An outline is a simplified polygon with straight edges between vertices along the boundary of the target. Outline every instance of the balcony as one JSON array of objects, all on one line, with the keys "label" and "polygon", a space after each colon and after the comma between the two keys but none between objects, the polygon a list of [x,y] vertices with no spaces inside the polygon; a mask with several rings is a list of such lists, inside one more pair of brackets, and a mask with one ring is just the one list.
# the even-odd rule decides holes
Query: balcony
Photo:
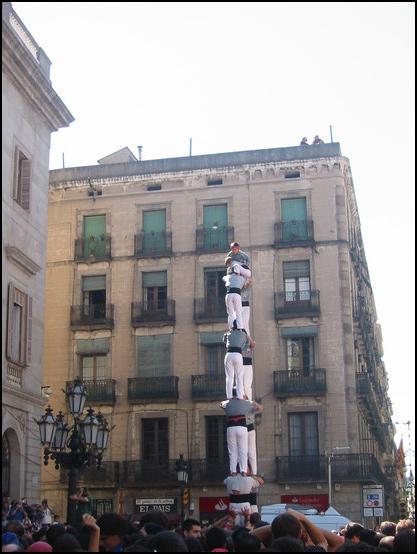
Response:
[{"label": "balcony", "polygon": [[172,255],[172,232],[163,231],[161,232],[141,232],[135,235],[135,256],[143,258],[150,257],[164,257]]},{"label": "balcony", "polygon": [[[88,396],[86,401],[87,405],[114,405],[116,402],[116,380],[112,379],[86,379],[82,381],[86,388]],[[66,385],[67,391],[72,384],[73,386],[73,381],[68,381]]]},{"label": "balcony", "polygon": [[320,313],[320,292],[317,290],[305,290],[307,291],[281,292],[275,293],[275,317],[277,320],[289,318],[302,317],[317,317]]},{"label": "balcony", "polygon": [[362,411],[371,429],[379,443],[384,448],[389,449],[389,430],[386,422],[381,412],[384,398],[379,388],[372,380],[370,374],[363,372],[358,372],[356,375],[356,389],[358,404]]},{"label": "balcony", "polygon": [[233,240],[234,232],[234,228],[232,227],[206,228],[199,226],[196,231],[196,250],[198,254],[218,252],[223,252],[226,254],[229,250],[230,244]]},{"label": "balcony", "polygon": [[120,483],[124,486],[146,487],[173,486],[178,487],[176,467],[176,460],[166,460],[160,463],[152,460],[139,460],[135,461],[126,461],[122,462]]},{"label": "balcony", "polygon": [[229,474],[230,470],[228,461],[213,461],[205,459],[191,459],[190,470],[191,470],[190,479],[193,485],[199,485],[208,484],[217,485],[222,484],[226,476]]},{"label": "balcony", "polygon": [[98,237],[78,238],[75,241],[75,261],[86,261],[90,262],[92,261],[111,260],[111,234],[106,234]]},{"label": "balcony", "polygon": [[217,375],[204,374],[202,375],[191,375],[192,391],[192,396],[193,400],[211,400],[224,399],[226,387],[225,382],[225,375],[224,372]]},{"label": "balcony", "polygon": [[[332,458],[332,478],[333,482],[343,481],[382,484],[386,483],[386,478],[377,460],[374,455],[366,453],[354,453],[356,454],[336,455]],[[282,483],[295,482],[326,481],[328,477],[328,458],[324,455],[316,456],[285,456],[276,458],[277,470],[277,482]]]},{"label": "balcony", "polygon": [[282,370],[274,371],[274,391],[276,398],[285,398],[291,396],[317,396],[325,395],[327,391],[326,378],[326,369],[312,368],[308,370]]},{"label": "balcony", "polygon": [[175,376],[157,376],[153,377],[146,377],[128,378],[128,399],[129,403],[164,402],[168,400],[176,401],[178,398],[178,385],[179,377]]},{"label": "balcony", "polygon": [[[120,480],[120,463],[117,461],[107,461],[102,463],[102,467],[99,470],[94,466],[84,468],[78,471],[78,481],[86,484],[87,485],[96,485],[101,487],[106,486],[117,486]],[[68,470],[64,469],[61,469],[60,476],[60,481],[66,483],[68,480]]]},{"label": "balcony", "polygon": [[310,246],[314,244],[313,220],[306,220],[302,221],[279,222],[275,223],[274,236],[274,244],[276,248],[285,248],[299,246]]},{"label": "balcony", "polygon": [[114,325],[114,304],[89,304],[91,305],[71,306],[70,320],[72,329],[83,329],[87,330],[96,329],[113,329]]},{"label": "balcony", "polygon": [[211,323],[220,322],[224,323],[227,322],[227,312],[224,297],[214,297],[208,298],[194,299],[194,321],[197,323]]},{"label": "balcony", "polygon": [[165,299],[149,303],[150,302],[134,302],[131,306],[131,322],[133,327],[149,326],[150,325],[156,326],[169,324],[173,325],[175,322],[175,300]]}]

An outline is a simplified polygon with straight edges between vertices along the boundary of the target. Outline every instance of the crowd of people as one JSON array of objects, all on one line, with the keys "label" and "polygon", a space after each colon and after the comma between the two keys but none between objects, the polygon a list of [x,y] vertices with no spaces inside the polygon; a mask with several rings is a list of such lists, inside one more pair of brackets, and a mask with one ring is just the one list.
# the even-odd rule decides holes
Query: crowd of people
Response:
[{"label": "crowd of people", "polygon": [[[84,513],[76,526],[58,523],[42,524],[39,530],[35,524],[31,529],[18,519],[14,519],[18,513],[17,502],[12,503],[3,518],[2,551],[7,552],[261,552],[415,552],[415,526],[412,520],[402,520],[397,523],[388,521],[382,522],[377,530],[368,529],[358,523],[351,522],[338,531],[326,531],[319,528],[300,512],[290,509],[276,517],[270,525],[262,521],[259,513],[247,514],[244,526],[235,526],[236,514],[231,510],[209,526],[203,527],[197,519],[186,518],[179,527],[173,527],[165,513],[158,510],[149,511],[141,517],[140,521],[134,521],[115,513],[105,513],[96,520],[90,513]],[[3,512],[5,508],[5,499],[3,499]]]},{"label": "crowd of people", "polygon": [[[315,135],[312,145],[323,144],[324,144],[324,141],[317,135]],[[309,146],[307,137],[303,137],[300,143],[300,146]]]}]

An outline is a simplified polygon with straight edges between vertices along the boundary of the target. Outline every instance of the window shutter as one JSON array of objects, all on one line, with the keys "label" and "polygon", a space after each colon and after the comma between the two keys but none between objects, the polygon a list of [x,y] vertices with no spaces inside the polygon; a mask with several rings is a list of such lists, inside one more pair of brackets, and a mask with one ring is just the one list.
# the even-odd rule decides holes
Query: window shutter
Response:
[{"label": "window shutter", "polygon": [[307,219],[306,199],[304,196],[303,198],[283,199],[282,202],[282,222],[301,221],[306,221]]},{"label": "window shutter", "polygon": [[222,204],[220,205],[216,205],[204,206],[203,220],[203,224],[204,228],[211,228],[215,227],[222,228],[227,227],[228,222],[227,215],[227,204]]},{"label": "window shutter", "polygon": [[82,288],[83,292],[89,291],[106,290],[106,275],[101,275],[99,276],[91,276],[82,278]]},{"label": "window shutter", "polygon": [[150,211],[143,211],[143,229],[145,233],[160,233],[166,231],[166,210],[154,210]]},{"label": "window shutter", "polygon": [[84,238],[88,239],[89,237],[99,238],[106,234],[106,215],[99,215],[95,216],[84,216]]},{"label": "window shutter", "polygon": [[31,162],[28,160],[21,160],[20,164],[21,192],[21,205],[24,210],[29,210],[30,202],[30,184],[31,166]]},{"label": "window shutter", "polygon": [[13,284],[9,282],[8,289],[8,306],[7,329],[7,338],[6,355],[8,359],[12,359],[13,330],[13,308],[15,292],[15,288]]},{"label": "window shutter", "polygon": [[27,345],[26,352],[26,362],[29,366],[31,361],[32,347],[32,316],[33,302],[33,298],[27,295],[27,328],[26,332],[27,342],[26,347]]},{"label": "window shutter", "polygon": [[307,277],[310,277],[309,261],[297,261],[295,262],[283,262],[283,267],[284,279]]},{"label": "window shutter", "polygon": [[107,354],[110,350],[110,342],[108,338],[101,338],[97,339],[77,339],[77,354]]},{"label": "window shutter", "polygon": [[157,336],[150,336],[138,337],[137,347],[138,373],[140,377],[166,376],[171,374],[171,335],[159,335]]},{"label": "window shutter", "polygon": [[142,273],[142,279],[143,285],[142,283],[143,288],[158,287],[167,287],[167,273],[165,270],[160,272],[146,272]]}]

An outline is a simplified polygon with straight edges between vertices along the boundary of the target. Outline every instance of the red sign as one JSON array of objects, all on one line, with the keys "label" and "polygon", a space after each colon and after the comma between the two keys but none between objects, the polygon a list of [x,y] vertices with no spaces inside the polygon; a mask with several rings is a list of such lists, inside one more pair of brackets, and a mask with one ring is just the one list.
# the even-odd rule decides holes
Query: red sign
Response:
[{"label": "red sign", "polygon": [[227,496],[220,497],[199,497],[199,513],[210,513],[223,512],[229,508],[230,498]]},{"label": "red sign", "polygon": [[281,495],[281,502],[285,504],[297,504],[312,507],[316,509],[320,512],[326,511],[329,506],[328,497],[327,494],[319,494],[315,495]]}]

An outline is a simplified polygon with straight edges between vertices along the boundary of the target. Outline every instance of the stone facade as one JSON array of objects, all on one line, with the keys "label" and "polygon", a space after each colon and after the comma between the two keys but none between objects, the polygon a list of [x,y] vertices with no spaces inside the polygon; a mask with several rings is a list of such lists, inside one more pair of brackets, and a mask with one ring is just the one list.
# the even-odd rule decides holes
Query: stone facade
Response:
[{"label": "stone facade", "polygon": [[[8,493],[11,498],[27,497],[29,502],[40,502],[40,447],[37,426],[32,419],[41,417],[45,400],[41,394],[43,374],[44,290],[47,232],[47,210],[50,133],[70,124],[73,118],[53,89],[49,76],[50,61],[13,10],[10,2],[2,2],[2,87],[3,109],[2,138],[2,201],[3,229],[2,264],[3,271],[2,292],[2,318],[3,470],[3,494]],[[22,184],[23,165],[28,170],[26,183]],[[20,320],[13,328],[14,315]],[[12,337],[12,328],[19,334]]]},{"label": "stone facade", "polygon": [[[350,446],[350,454],[333,458],[333,505],[353,520],[363,520],[361,494],[364,483],[386,485],[386,518],[394,515],[395,489],[386,472],[395,454],[385,371],[378,346],[381,342],[363,248],[349,162],[336,143],[315,146],[282,148],[56,170],[50,172],[45,361],[45,379],[57,394],[52,397],[55,412],[65,407],[61,384],[81,374],[80,340],[107,339],[107,381],[115,395],[93,402],[115,427],[106,456],[105,473],[87,472],[82,475],[96,500],[108,501],[108,508],[132,513],[137,499],[179,498],[174,462],[182,452],[191,465],[190,493],[195,517],[210,518],[210,513],[199,511],[205,497],[226,496],[222,483],[228,464],[216,463],[215,420],[209,416],[223,416],[219,404],[225,393],[216,394],[209,370],[207,342],[225,332],[227,324],[225,313],[206,315],[214,307],[200,302],[208,294],[204,271],[223,267],[226,248],[232,238],[250,255],[254,280],[251,303],[251,334],[257,343],[254,355],[254,397],[263,403],[262,423],[257,426],[258,470],[267,481],[259,494],[258,505],[280,502],[282,496],[328,494],[327,455],[336,447]],[[105,303],[113,305],[112,319],[103,324],[81,325],[70,318],[71,308],[83,302],[83,278],[98,276],[105,280]],[[137,382],[127,381],[145,376],[141,338],[170,335],[170,376],[157,374]],[[105,233],[111,237],[111,254],[101,256],[77,254],[75,243],[83,236],[83,217],[105,214]],[[173,312],[146,320],[145,273],[166,271],[166,295]],[[310,271],[308,304],[285,302],[284,263],[301,261]],[[146,212],[165,210],[164,247],[158,252],[146,252],[143,233]],[[223,206],[228,228],[223,249],[207,245],[206,206]],[[43,474],[43,491],[61,514],[66,508],[65,480],[49,468]],[[300,198],[305,209],[303,233],[288,234],[283,204]],[[314,453],[297,453],[294,459],[294,431],[290,427],[290,420],[308,435],[307,418],[315,423]],[[309,349],[310,362],[303,362],[305,371],[290,372],[289,347],[293,357],[298,348]],[[155,462],[150,444],[163,442],[162,433],[166,438],[165,462]],[[149,420],[167,420],[159,424],[147,435]],[[380,419],[387,428],[384,436],[375,432]],[[195,375],[206,375],[198,394]],[[380,399],[373,405],[361,386]],[[152,397],[155,387],[161,387],[159,398]],[[216,221],[209,232],[219,233]]]}]

